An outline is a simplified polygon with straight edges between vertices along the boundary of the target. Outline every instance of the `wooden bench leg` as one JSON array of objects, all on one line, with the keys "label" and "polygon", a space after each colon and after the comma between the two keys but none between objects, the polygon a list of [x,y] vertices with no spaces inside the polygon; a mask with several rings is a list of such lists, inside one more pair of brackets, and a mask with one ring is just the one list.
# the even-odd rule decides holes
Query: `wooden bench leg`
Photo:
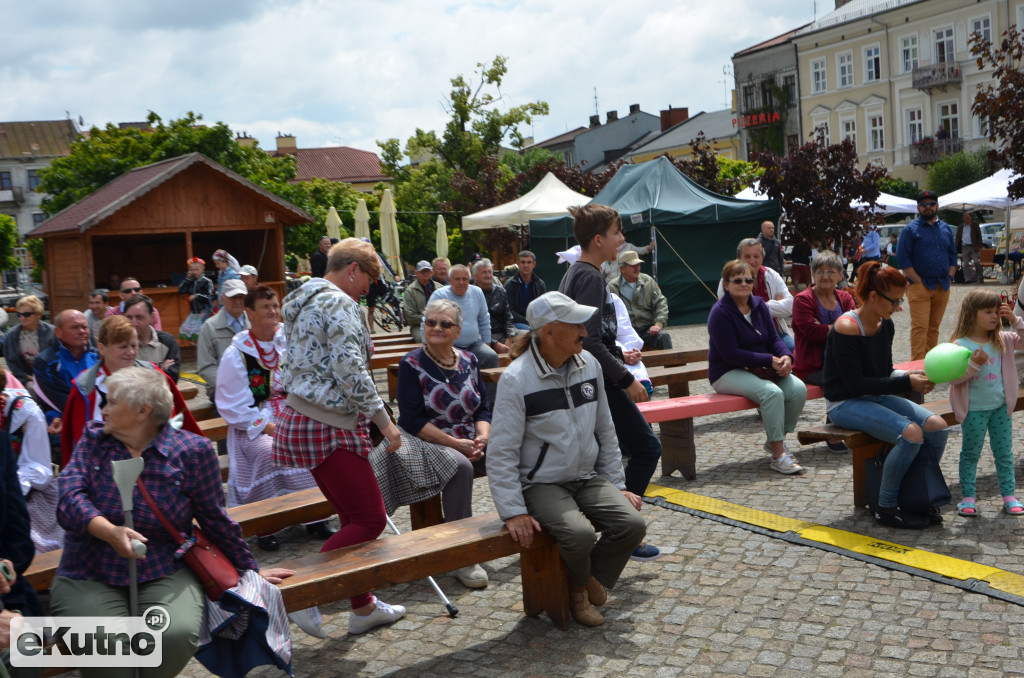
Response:
[{"label": "wooden bench leg", "polygon": [[395,402],[397,397],[397,374],[392,373],[391,370],[387,370],[387,382],[389,402]]},{"label": "wooden bench leg", "polygon": [[695,465],[695,449],[692,419],[681,420],[661,423],[660,427],[662,447],[662,475],[670,475],[678,469],[686,480],[694,480],[696,476]]},{"label": "wooden bench leg", "polygon": [[439,494],[424,501],[409,505],[410,512],[411,526],[413,530],[440,524],[444,522],[440,496]]},{"label": "wooden bench leg", "polygon": [[877,442],[852,449],[853,493],[855,507],[868,507],[868,503],[865,484],[865,461],[878,455],[892,445]]},{"label": "wooden bench leg", "polygon": [[528,616],[535,616],[545,611],[554,624],[562,630],[568,630],[570,614],[567,571],[559,553],[557,545],[552,539],[548,545],[530,550],[521,554],[521,574],[523,594],[524,610]]}]

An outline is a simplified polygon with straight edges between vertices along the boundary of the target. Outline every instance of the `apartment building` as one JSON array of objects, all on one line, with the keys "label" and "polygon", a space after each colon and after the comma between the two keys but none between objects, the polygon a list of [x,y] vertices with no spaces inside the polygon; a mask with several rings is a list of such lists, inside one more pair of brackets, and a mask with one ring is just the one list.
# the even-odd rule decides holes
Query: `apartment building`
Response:
[{"label": "apartment building", "polygon": [[799,31],[792,37],[798,57],[801,122],[804,137],[821,128],[828,143],[853,138],[862,163],[876,162],[886,166],[894,176],[924,185],[930,165],[949,154],[988,146],[983,121],[971,114],[971,106],[979,84],[991,82],[992,72],[980,72],[970,52],[969,37],[976,32],[997,40],[1010,23],[1024,23],[1024,1],[1014,0],[837,0],[837,8]]},{"label": "apartment building", "polygon": [[39,171],[48,166],[54,158],[68,155],[72,143],[79,133],[72,120],[0,122],[0,213],[11,215],[17,222],[19,239],[46,219],[40,204],[45,196],[36,191],[40,182]]}]

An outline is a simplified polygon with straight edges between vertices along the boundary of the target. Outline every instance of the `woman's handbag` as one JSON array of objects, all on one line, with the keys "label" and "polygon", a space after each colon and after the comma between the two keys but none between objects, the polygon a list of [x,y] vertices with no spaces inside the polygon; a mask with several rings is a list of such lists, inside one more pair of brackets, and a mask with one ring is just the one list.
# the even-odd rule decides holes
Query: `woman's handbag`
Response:
[{"label": "woman's handbag", "polygon": [[[384,439],[384,435],[376,424],[371,419],[369,426],[370,438],[372,447],[377,447]],[[384,407],[392,423],[395,423],[393,411],[391,407],[385,402]]]},{"label": "woman's handbag", "polygon": [[[920,450],[905,474],[899,490],[898,506],[906,512],[922,515],[926,514],[933,508],[938,508],[950,503],[951,495],[939,465],[939,461],[928,448]],[[888,452],[886,452],[865,460],[865,486],[869,507],[873,513],[877,508],[884,460]]]},{"label": "woman's handbag", "polygon": [[181,559],[195,574],[208,598],[212,601],[217,602],[226,590],[236,587],[239,581],[239,574],[235,566],[219,547],[211,542],[197,525],[193,525],[193,534],[188,540],[176,529],[158,507],[140,478],[135,482],[150,509],[179,546],[175,554],[175,559]]},{"label": "woman's handbag", "polygon": [[781,378],[773,368],[761,366],[756,367],[745,367],[744,369],[759,378],[775,382],[779,381]]}]

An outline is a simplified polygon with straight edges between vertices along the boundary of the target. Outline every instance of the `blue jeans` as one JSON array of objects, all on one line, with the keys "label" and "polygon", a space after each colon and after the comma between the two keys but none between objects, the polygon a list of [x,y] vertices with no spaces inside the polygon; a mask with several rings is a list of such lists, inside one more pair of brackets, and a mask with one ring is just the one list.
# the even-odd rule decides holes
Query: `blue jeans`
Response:
[{"label": "blue jeans", "polygon": [[[828,413],[834,424],[843,428],[863,431],[880,440],[895,445],[885,459],[879,493],[879,506],[889,508],[897,506],[900,487],[905,474],[920,450],[928,449],[937,461],[941,459],[948,436],[948,428],[930,432],[923,429],[925,422],[933,413],[923,407],[904,398],[892,395],[862,396],[837,403]],[[910,423],[918,424],[923,432],[923,443],[916,443],[905,439],[902,434]]]},{"label": "blue jeans", "polygon": [[625,484],[627,490],[642,497],[656,470],[662,451],[662,444],[624,388],[606,381],[605,388],[609,408],[621,450],[631,457],[625,468]]}]

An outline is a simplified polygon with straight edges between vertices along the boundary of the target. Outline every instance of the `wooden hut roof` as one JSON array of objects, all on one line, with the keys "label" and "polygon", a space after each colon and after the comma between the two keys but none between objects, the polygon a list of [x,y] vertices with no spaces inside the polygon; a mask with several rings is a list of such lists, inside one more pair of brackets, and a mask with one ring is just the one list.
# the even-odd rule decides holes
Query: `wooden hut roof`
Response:
[{"label": "wooden hut roof", "polygon": [[186,155],[135,168],[120,176],[43,222],[29,233],[27,237],[37,237],[70,232],[84,232],[111,215],[185,170],[198,164],[205,165],[241,187],[266,199],[281,208],[282,223],[296,224],[316,221],[314,217],[291,203],[266,190],[200,153],[195,152]]}]

